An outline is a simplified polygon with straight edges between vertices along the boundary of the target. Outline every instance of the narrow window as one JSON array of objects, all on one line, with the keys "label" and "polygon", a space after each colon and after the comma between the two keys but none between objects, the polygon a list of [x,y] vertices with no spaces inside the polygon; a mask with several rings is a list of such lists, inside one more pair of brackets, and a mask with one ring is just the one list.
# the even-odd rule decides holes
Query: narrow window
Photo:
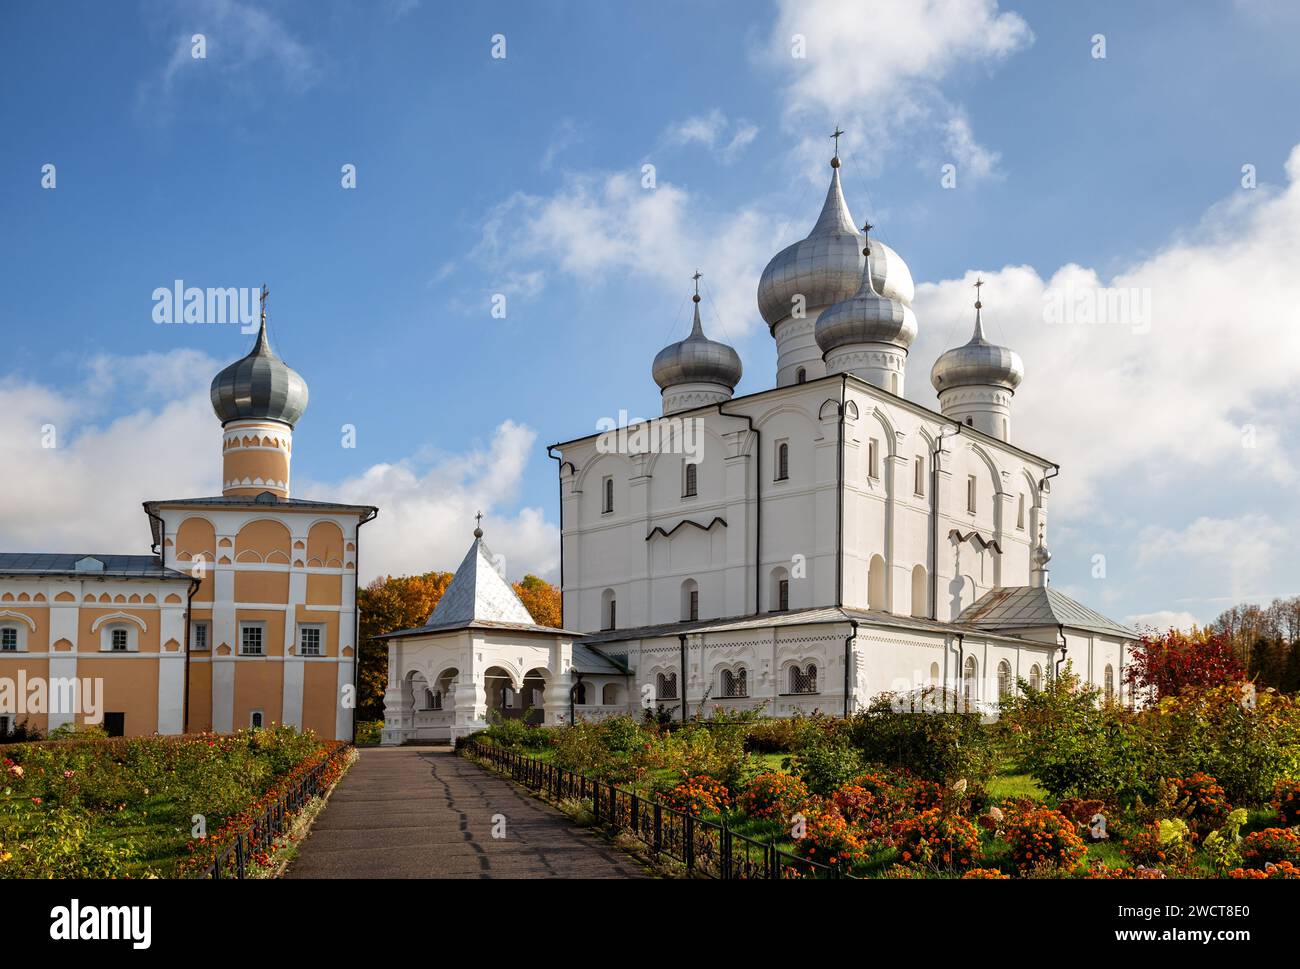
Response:
[{"label": "narrow window", "polygon": [[677,673],[665,674],[661,673],[656,676],[657,698],[661,700],[673,700],[677,699]]},{"label": "narrow window", "polygon": [[1025,525],[1025,515],[1026,497],[1024,493],[1021,493],[1018,498],[1017,525],[1017,529],[1024,529]]},{"label": "narrow window", "polygon": [[320,626],[304,626],[300,628],[300,646],[299,653],[303,656],[322,656],[322,630]]},{"label": "narrow window", "polygon": [[614,509],[614,485],[612,477],[606,477],[603,483],[603,513],[611,513]]},{"label": "narrow window", "polygon": [[777,445],[777,457],[776,480],[788,480],[789,474],[789,452],[788,443],[782,442]]},{"label": "narrow window", "polygon": [[16,627],[7,626],[0,629],[0,651],[16,651],[18,647],[18,632]]},{"label": "narrow window", "polygon": [[973,514],[976,512],[977,480],[974,475],[969,475],[967,483],[967,507],[968,513]]},{"label": "narrow window", "polygon": [[778,611],[788,611],[789,607],[789,579],[781,579],[778,583]]},{"label": "narrow window", "polygon": [[128,648],[128,634],[127,630],[118,628],[111,631],[111,649],[114,651],[126,651]]},{"label": "narrow window", "polygon": [[210,628],[208,622],[193,622],[191,628],[191,636],[192,642],[191,647],[193,651],[205,651],[209,650],[209,634]]},{"label": "narrow window", "polygon": [[873,438],[869,440],[868,449],[868,474],[871,479],[879,479],[879,445],[877,440]]},{"label": "narrow window", "polygon": [[696,621],[699,617],[699,594],[698,589],[692,589],[689,593],[689,620]]},{"label": "narrow window", "polygon": [[260,624],[248,623],[241,626],[241,646],[240,651],[242,655],[263,655],[264,644],[263,639],[263,629]]},{"label": "narrow window", "polygon": [[803,368],[799,368],[796,373],[796,384],[802,384],[806,382],[806,370]]},{"label": "narrow window", "polygon": [[616,600],[611,598],[609,602],[607,624],[606,628],[610,630],[617,628]]},{"label": "narrow window", "polygon": [[254,729],[261,729],[264,724],[264,715],[262,710],[253,710],[250,714],[250,727]]},{"label": "narrow window", "polygon": [[698,465],[694,463],[688,462],[684,464],[684,484],[683,497],[692,497],[697,495],[698,473]]},{"label": "narrow window", "polygon": [[914,464],[914,491],[917,496],[924,496],[926,492],[925,487],[925,460],[923,456],[917,454]]}]

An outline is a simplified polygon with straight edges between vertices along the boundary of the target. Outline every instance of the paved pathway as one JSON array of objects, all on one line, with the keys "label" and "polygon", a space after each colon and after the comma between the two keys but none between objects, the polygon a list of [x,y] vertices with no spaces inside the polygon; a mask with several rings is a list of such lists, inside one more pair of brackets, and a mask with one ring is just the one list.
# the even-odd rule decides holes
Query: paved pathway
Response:
[{"label": "paved pathway", "polygon": [[[451,753],[447,747],[362,748],[359,759],[340,782],[284,876],[288,878],[619,878],[647,877],[637,864],[553,808],[537,800],[503,778]],[[492,838],[493,815],[504,815],[506,838]]]}]

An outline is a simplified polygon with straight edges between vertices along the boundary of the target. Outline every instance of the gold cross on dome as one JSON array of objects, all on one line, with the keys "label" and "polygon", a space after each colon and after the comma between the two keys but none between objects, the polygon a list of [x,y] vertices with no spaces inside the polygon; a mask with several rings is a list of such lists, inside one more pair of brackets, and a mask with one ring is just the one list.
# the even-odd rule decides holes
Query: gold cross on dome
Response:
[{"label": "gold cross on dome", "polygon": [[836,128],[831,137],[832,137],[835,143],[834,157],[838,158],[838,141],[845,133],[837,124]]}]

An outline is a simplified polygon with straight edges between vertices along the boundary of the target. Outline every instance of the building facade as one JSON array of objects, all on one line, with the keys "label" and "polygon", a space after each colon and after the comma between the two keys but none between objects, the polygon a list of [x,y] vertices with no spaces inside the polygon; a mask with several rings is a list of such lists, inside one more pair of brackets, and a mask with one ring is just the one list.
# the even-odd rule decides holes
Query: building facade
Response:
[{"label": "building facade", "polygon": [[[1049,587],[1047,538],[1051,487],[1058,465],[1012,442],[1013,400],[1025,372],[1018,353],[987,341],[977,283],[970,340],[942,354],[929,371],[938,409],[904,398],[909,349],[918,331],[911,274],[899,254],[854,228],[835,158],[825,201],[810,234],[774,256],[759,281],[758,305],[778,349],[774,388],[735,399],[743,365],[733,349],[706,336],[700,319],[698,277],[691,333],[659,353],[651,369],[664,401],[661,417],[551,446],[560,478],[563,620],[569,642],[607,660],[625,681],[609,694],[620,713],[660,707],[679,717],[720,706],[789,715],[798,712],[851,713],[880,693],[927,693],[992,714],[1019,678],[1041,686],[1067,658],[1078,673],[1118,702],[1131,631]],[[438,693],[438,723],[401,720],[385,739],[455,736],[482,726],[491,710],[516,716],[530,700],[519,691],[530,673],[548,684],[532,717],[547,722],[607,714],[606,704],[563,656],[548,664],[540,652],[510,676],[509,693],[480,692],[482,669],[468,666],[478,685]],[[390,714],[407,717],[405,678],[423,675],[409,643],[432,649],[428,626],[390,639]],[[584,703],[563,703],[558,687],[565,682]],[[510,634],[500,631],[499,650],[510,653]]]},{"label": "building facade", "polygon": [[308,403],[306,382],[271,351],[264,310],[253,351],[218,374],[210,388],[214,410],[222,426],[222,487],[220,496],[145,501],[152,540],[151,555],[74,555],[0,554],[0,730],[25,722],[44,734],[66,723],[102,723],[111,734],[142,735],[237,729],[281,722],[339,740],[352,738],[358,628],[356,602],[359,529],[378,512],[373,506],[295,499],[289,493],[293,429]]}]

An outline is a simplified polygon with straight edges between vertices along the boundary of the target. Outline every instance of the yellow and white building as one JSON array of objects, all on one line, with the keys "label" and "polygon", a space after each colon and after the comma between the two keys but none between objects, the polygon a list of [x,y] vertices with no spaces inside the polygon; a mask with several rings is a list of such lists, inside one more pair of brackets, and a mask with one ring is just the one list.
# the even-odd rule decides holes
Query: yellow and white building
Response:
[{"label": "yellow and white building", "polygon": [[151,555],[0,553],[0,731],[25,722],[45,733],[67,722],[102,722],[111,734],[172,734],[285,723],[331,738],[351,739],[356,695],[357,627],[356,594],[360,527],[377,515],[376,507],[291,498],[289,489],[293,430],[308,401],[306,382],[270,350],[264,314],[253,351],[220,372],[212,382],[211,399],[222,428],[223,485],[220,496],[145,501],[152,534]]}]

